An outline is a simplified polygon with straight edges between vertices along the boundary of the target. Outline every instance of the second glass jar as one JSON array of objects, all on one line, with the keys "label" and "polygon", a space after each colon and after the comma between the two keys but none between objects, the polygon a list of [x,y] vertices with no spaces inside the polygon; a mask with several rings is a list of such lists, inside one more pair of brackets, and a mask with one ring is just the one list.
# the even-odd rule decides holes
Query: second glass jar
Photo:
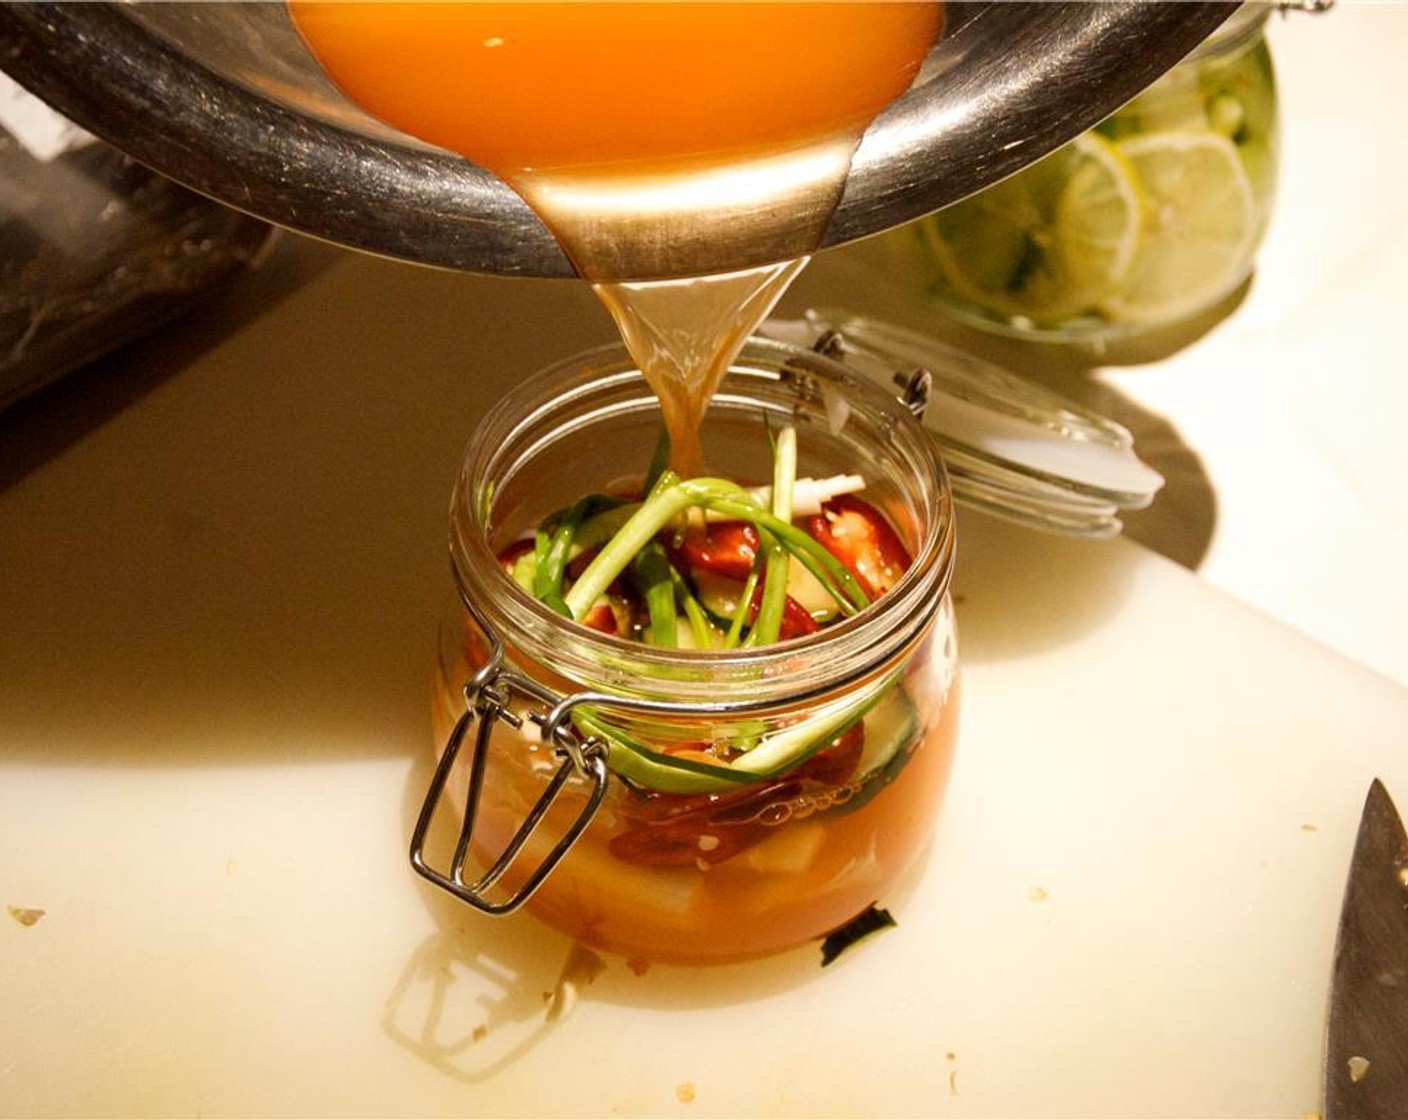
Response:
[{"label": "second glass jar", "polygon": [[1193,53],[1138,97],[1089,132],[993,187],[884,236],[900,262],[945,313],[967,325],[1016,338],[1075,343],[1129,337],[1186,320],[1221,303],[1249,277],[1272,211],[1278,164],[1278,111],[1272,58],[1263,33],[1271,4],[1247,3]]}]

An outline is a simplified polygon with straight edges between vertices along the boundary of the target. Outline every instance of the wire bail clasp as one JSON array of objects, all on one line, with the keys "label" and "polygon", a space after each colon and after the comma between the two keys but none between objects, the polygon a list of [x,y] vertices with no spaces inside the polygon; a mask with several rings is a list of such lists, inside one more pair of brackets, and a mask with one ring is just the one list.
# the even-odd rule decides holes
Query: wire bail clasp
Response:
[{"label": "wire bail clasp", "polygon": [[[909,368],[893,368],[885,370],[890,376],[889,380],[899,392],[898,397],[916,419],[922,421],[933,391],[933,373],[923,365]],[[840,363],[850,365],[852,359],[863,355],[840,330],[833,327],[823,331],[810,348],[815,352]]]},{"label": "wire bail clasp", "polygon": [[[566,718],[572,702],[505,666],[502,643],[495,642],[488,660],[465,685],[466,708],[451,733],[429,787],[411,839],[410,860],[417,873],[482,912],[493,915],[508,914],[525,903],[566,854],[596,814],[606,791],[608,776],[604,745],[595,739],[583,737]],[[525,719],[537,724],[561,761],[536,803],[491,866],[471,882],[465,877],[493,731],[500,722],[517,730]],[[591,783],[581,810],[537,866],[508,892],[494,892],[575,773]],[[431,866],[426,854],[426,839],[474,720],[478,721],[469,768],[465,806],[455,847],[446,872]],[[513,709],[515,700],[525,700],[534,705],[521,715]]]}]

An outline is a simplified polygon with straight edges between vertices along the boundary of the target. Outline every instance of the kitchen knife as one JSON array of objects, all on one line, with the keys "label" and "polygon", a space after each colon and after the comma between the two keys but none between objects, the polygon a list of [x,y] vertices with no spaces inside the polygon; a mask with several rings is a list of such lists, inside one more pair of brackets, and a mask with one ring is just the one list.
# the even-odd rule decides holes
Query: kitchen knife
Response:
[{"label": "kitchen knife", "polygon": [[1376,778],[1367,797],[1349,871],[1335,950],[1326,1053],[1324,1120],[1404,1120],[1408,1115],[1408,836],[1385,786]]}]

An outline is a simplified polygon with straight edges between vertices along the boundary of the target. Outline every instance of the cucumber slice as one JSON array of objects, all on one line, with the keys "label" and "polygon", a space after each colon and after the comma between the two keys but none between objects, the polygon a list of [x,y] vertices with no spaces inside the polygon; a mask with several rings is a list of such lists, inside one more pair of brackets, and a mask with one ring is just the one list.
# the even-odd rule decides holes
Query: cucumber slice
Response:
[{"label": "cucumber slice", "polygon": [[516,558],[513,562],[510,574],[517,585],[528,594],[532,595],[538,564],[534,549],[528,549]]},{"label": "cucumber slice", "polygon": [[700,570],[693,573],[693,580],[696,597],[705,610],[715,619],[728,623],[737,612],[744,587],[743,583],[714,573]]},{"label": "cucumber slice", "polygon": [[900,757],[912,752],[919,740],[923,730],[917,708],[902,684],[896,684],[876,704],[864,719],[865,745],[855,776],[856,780],[867,780],[868,776],[890,766]]},{"label": "cucumber slice", "polygon": [[840,616],[840,609],[835,599],[818,578],[794,556],[790,556],[787,587],[787,593],[820,624],[831,621]]},{"label": "cucumber slice", "polygon": [[[789,557],[787,592],[815,621],[825,624],[840,617],[841,609],[835,598],[815,574],[793,555]],[[727,577],[704,571],[697,571],[692,575],[697,597],[708,613],[718,620],[731,621],[737,610],[745,584]]]},{"label": "cucumber slice", "polygon": [[826,815],[839,815],[853,811],[867,803],[896,778],[922,741],[924,729],[919,713],[902,682],[890,688],[865,717],[863,753],[852,781],[860,786],[852,797]]}]

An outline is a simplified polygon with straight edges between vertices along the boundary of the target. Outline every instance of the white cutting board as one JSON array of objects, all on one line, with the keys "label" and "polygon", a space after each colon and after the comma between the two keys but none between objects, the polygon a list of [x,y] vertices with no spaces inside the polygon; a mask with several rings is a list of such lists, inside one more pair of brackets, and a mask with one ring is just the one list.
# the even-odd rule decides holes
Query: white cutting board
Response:
[{"label": "white cutting board", "polygon": [[[0,1114],[1287,1116],[1315,1110],[1326,984],[1339,895],[1362,796],[1376,773],[1408,803],[1408,693],[1211,591],[1189,573],[1131,544],[1060,541],[965,514],[957,592],[967,678],[959,761],[932,854],[908,898],[891,899],[900,923],[822,971],[816,948],[746,967],[633,973],[614,959],[555,1024],[546,1009],[570,946],[528,918],[482,920],[413,879],[403,849],[429,771],[428,688],[435,617],[449,586],[444,541],[450,476],[476,416],[513,378],[609,336],[606,322],[578,286],[464,278],[336,255],[331,268],[276,304],[277,267],[34,415],[34,431],[5,452],[37,465],[0,495],[0,905],[45,911],[32,926],[0,913]],[[807,299],[847,280],[841,256],[810,278]],[[260,313],[221,338],[233,312]]]}]

